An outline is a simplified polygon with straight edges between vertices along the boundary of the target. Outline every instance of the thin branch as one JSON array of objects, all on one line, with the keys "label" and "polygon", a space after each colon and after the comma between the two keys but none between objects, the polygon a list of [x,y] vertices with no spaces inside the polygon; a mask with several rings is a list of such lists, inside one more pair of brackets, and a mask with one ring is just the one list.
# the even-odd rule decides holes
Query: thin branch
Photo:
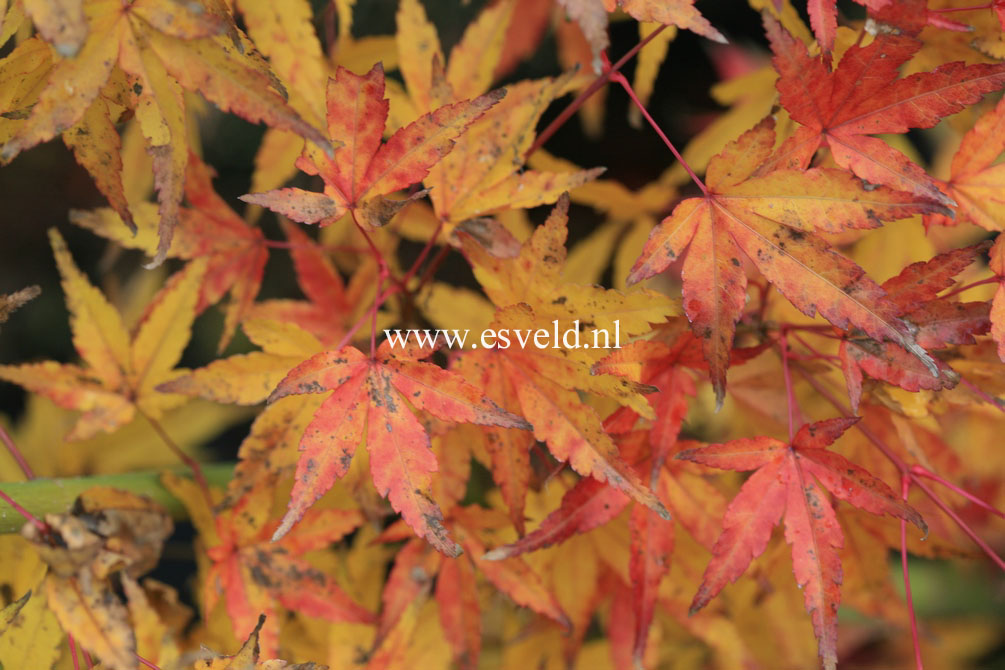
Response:
[{"label": "thin branch", "polygon": [[190,469],[197,484],[202,492],[210,508],[214,505],[210,491],[209,485],[200,463],[186,453],[173,441],[160,424],[137,406],[136,409],[137,413],[144,417],[161,439],[176,456]]},{"label": "thin branch", "polygon": [[18,503],[4,491],[0,489],[0,498],[13,508],[16,511],[27,521],[31,523],[43,534],[48,534],[50,531],[48,525],[39,519]]},{"label": "thin branch", "polygon": [[945,298],[951,297],[976,287],[983,285],[994,283],[997,283],[1002,280],[996,276],[991,277],[971,283],[957,288],[940,297]]},{"label": "thin branch", "polygon": [[789,363],[789,356],[787,340],[787,334],[783,327],[778,341],[781,353],[783,372],[783,377],[786,391],[789,441],[791,443],[795,435],[795,415],[798,410],[793,388]]},{"label": "thin branch", "polygon": [[[648,112],[643,104],[636,94],[625,76],[619,72],[612,72],[611,79],[621,85],[631,99],[633,103],[675,157],[704,195],[708,195],[709,191],[703,182],[691,168],[657,123]],[[602,55],[606,66],[607,63],[606,56]]]},{"label": "thin branch", "polygon": [[139,655],[134,653],[135,658],[143,665],[152,670],[160,670],[160,668],[155,664]]},{"label": "thin branch", "polygon": [[609,68],[603,72],[586,88],[540,133],[534,142],[524,155],[524,161],[546,143],[579,109],[588,99],[608,82],[613,74],[617,72],[647,44],[664,30],[668,25],[661,25],[643,39]]},{"label": "thin branch", "polygon": [[999,400],[981,389],[961,375],[960,378],[960,382],[983,400],[1000,411],[1001,412],[1005,413],[1005,405]]},{"label": "thin branch", "polygon": [[989,545],[981,539],[971,527],[954,511],[933,491],[918,477],[911,475],[914,484],[920,489],[945,513],[949,516],[972,541],[1003,571],[1005,571],[1005,563]]},{"label": "thin branch", "polygon": [[73,665],[74,670],[80,670],[76,644],[75,640],[73,636],[67,633],[67,639],[69,650]]},{"label": "thin branch", "polygon": [[921,465],[916,464],[911,467],[911,474],[927,478],[932,480],[952,490],[961,496],[967,499],[976,505],[1004,519],[1005,519],[1005,513],[995,507],[945,479]]},{"label": "thin branch", "polygon": [[[907,607],[908,608],[916,666],[916,670],[923,670],[923,665],[916,617],[913,604],[913,599],[908,568],[906,529],[907,521],[901,518],[900,524],[901,560]],[[907,503],[911,479],[909,475],[901,475],[902,500]]]},{"label": "thin branch", "polygon": [[0,424],[0,440],[2,440],[8,451],[20,468],[27,479],[31,480],[36,476],[25,458],[7,431]]},{"label": "thin branch", "polygon": [[[888,445],[860,421],[854,425],[869,440],[905,475],[910,477],[914,485],[920,489],[946,514],[957,524],[960,528],[1001,570],[1005,571],[1005,563],[990,546],[979,537],[974,530],[933,491],[926,485],[920,476],[912,472],[912,467],[891,450]],[[800,374],[826,399],[842,414],[847,417],[853,416],[852,412],[816,379],[804,370],[799,369]]]}]

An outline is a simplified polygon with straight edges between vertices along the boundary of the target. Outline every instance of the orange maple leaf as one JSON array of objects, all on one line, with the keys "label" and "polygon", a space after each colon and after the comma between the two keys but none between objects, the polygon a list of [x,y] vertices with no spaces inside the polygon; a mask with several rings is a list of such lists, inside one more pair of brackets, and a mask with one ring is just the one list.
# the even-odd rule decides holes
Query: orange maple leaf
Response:
[{"label": "orange maple leaf", "polygon": [[764,23],[774,54],[774,65],[780,76],[776,85],[782,105],[800,126],[761,169],[761,173],[776,167],[807,168],[819,147],[826,144],[838,165],[875,184],[883,184],[920,195],[945,204],[953,204],[923,169],[881,140],[870,136],[881,133],[906,133],[910,128],[931,128],[943,117],[954,113],[979,100],[981,95],[1005,87],[1005,65],[948,63],[932,71],[898,79],[898,69],[922,47],[908,29],[881,31],[868,46],[853,45],[846,52],[835,70],[831,71],[825,58],[811,58],[804,44],[793,36],[773,18],[766,13]]},{"label": "orange maple leaf", "polygon": [[476,119],[506,94],[501,90],[470,100],[440,107],[394,133],[385,144],[381,142],[388,114],[383,67],[378,62],[366,76],[359,76],[340,66],[328,83],[327,94],[328,132],[332,139],[343,143],[331,158],[308,148],[306,155],[298,159],[297,166],[309,174],[319,174],[325,182],[324,194],[296,188],[286,188],[240,197],[246,202],[261,205],[301,223],[330,223],[350,210],[358,222],[377,226],[385,224],[409,200],[387,201],[383,196],[421,181],[432,166],[453,148],[455,139]]},{"label": "orange maple leaf", "polygon": [[686,199],[652,232],[627,281],[636,282],[663,271],[689,248],[682,270],[684,308],[707,359],[718,405],[722,403],[735,326],[744,306],[747,279],[742,260],[745,255],[785,297],[809,317],[818,313],[839,328],[858,327],[875,339],[896,341],[926,364],[934,376],[937,372],[930,356],[914,340],[895,306],[885,298],[883,290],[852,262],[830,249],[815,233],[838,232],[846,228],[874,228],[883,220],[902,218],[916,212],[932,211],[938,207],[918,196],[881,187],[869,188],[849,173],[835,169],[780,170],[758,176],[757,171],[770,156],[775,137],[772,121],[766,120],[733,142],[708,164],[705,197]]},{"label": "orange maple leaf", "polygon": [[[899,317],[909,324],[919,345],[929,349],[940,349],[952,344],[975,344],[974,335],[985,334],[990,328],[989,312],[991,306],[986,302],[960,302],[952,297],[939,298],[938,294],[954,284],[953,277],[977,260],[989,248],[990,242],[943,253],[928,261],[911,264],[881,286],[899,310]],[[935,359],[939,374],[935,376],[915,357],[896,344],[889,342],[880,343],[861,337],[849,336],[842,340],[839,351],[852,405],[856,412],[861,398],[862,372],[910,391],[954,388],[960,376],[941,360]]]},{"label": "orange maple leaf", "polygon": [[920,514],[904,502],[883,482],[837,453],[826,450],[858,417],[832,419],[802,426],[789,444],[769,437],[742,439],[679,452],[677,458],[719,468],[740,471],[754,470],[728,508],[723,520],[723,531],[712,550],[713,555],[691,607],[692,613],[704,607],[729,582],[734,582],[745,572],[751,561],[765,551],[774,526],[784,516],[786,541],[792,545],[793,568],[819,643],[819,653],[826,669],[836,668],[837,619],[842,575],[839,551],[843,544],[843,535],[829,499],[820,488],[820,484],[835,497],[877,515],[885,514],[909,521],[927,532],[927,528]]},{"label": "orange maple leaf", "polygon": [[994,109],[984,114],[964,136],[951,162],[949,178],[943,182],[937,182],[944,192],[956,202],[955,219],[939,214],[925,215],[925,224],[953,225],[957,223],[972,222],[990,231],[1005,231],[1005,165],[995,162],[1005,149],[1005,99],[998,102]]},{"label": "orange maple leaf", "polygon": [[[207,264],[196,307],[197,315],[221,300],[225,294],[230,293],[230,301],[225,309],[224,326],[218,348],[221,352],[230,342],[238,325],[245,317],[259,291],[269,253],[265,237],[259,229],[249,226],[225,203],[212,187],[213,170],[190,151],[186,170],[184,193],[190,206],[179,209],[179,220],[167,257],[189,260],[205,257]],[[110,209],[100,209],[88,211],[71,210],[70,218],[72,222],[129,248],[137,248],[154,255],[158,244],[158,216],[153,206],[144,203],[134,210],[138,233],[132,234],[124,228],[116,212]]]},{"label": "orange maple leaf", "polygon": [[261,631],[262,654],[274,657],[278,649],[279,621],[276,610],[276,604],[305,615],[335,621],[369,623],[375,620],[374,615],[356,602],[338,586],[334,580],[303,558],[303,554],[330,546],[357,528],[364,520],[361,511],[354,509],[314,509],[309,512],[295,530],[279,541],[271,541],[277,522],[269,520],[274,498],[273,480],[262,478],[237,499],[211,509],[204,494],[193,481],[166,472],[162,477],[165,485],[186,507],[206,547],[206,552],[212,563],[202,587],[203,612],[207,618],[222,597],[236,637],[243,637],[253,630],[261,614],[267,615],[269,623]]},{"label": "orange maple leaf", "polygon": [[269,403],[292,394],[333,392],[320,407],[304,433],[289,508],[274,536],[280,539],[321,495],[347,473],[355,448],[366,438],[374,484],[417,533],[446,555],[456,556],[460,550],[443,527],[443,514],[430,495],[431,474],[438,468],[426,431],[406,403],[444,420],[527,429],[531,426],[523,419],[500,409],[477,388],[464,381],[459,375],[420,360],[432,351],[393,351],[386,340],[372,359],[351,346],[318,354],[291,370],[269,398]]}]

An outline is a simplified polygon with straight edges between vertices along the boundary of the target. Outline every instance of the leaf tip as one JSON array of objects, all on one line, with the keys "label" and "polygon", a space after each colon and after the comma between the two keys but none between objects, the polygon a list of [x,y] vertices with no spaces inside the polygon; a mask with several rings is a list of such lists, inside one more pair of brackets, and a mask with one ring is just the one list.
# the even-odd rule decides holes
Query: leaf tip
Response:
[{"label": "leaf tip", "polygon": [[720,388],[715,388],[715,406],[714,413],[718,414],[723,407],[725,394],[724,389]]},{"label": "leaf tip", "polygon": [[509,552],[506,547],[500,547],[495,549],[494,549],[487,552],[481,556],[481,560],[492,561],[496,561],[503,560],[509,557]]},{"label": "leaf tip", "polygon": [[297,522],[302,514],[298,515],[292,510],[288,510],[281,522],[274,532],[271,538],[271,542],[276,542],[283,538],[292,528]]},{"label": "leaf tip", "polygon": [[672,516],[665,506],[661,503],[657,502],[656,506],[653,509],[661,519],[668,522],[672,520]]}]

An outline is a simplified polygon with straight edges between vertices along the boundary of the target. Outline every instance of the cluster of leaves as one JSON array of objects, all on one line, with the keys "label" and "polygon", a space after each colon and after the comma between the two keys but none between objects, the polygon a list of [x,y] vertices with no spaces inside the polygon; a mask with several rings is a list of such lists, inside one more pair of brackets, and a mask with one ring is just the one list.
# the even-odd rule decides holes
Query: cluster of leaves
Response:
[{"label": "cluster of leaves", "polygon": [[[754,0],[772,58],[736,47],[686,0],[499,0],[484,7],[446,56],[421,0],[399,0],[395,36],[354,37],[352,0],[336,0],[317,18],[306,0],[10,0],[0,10],[0,160],[60,135],[110,205],[70,214],[74,224],[153,259],[121,301],[110,300],[78,267],[61,234],[49,231],[80,363],[25,362],[0,366],[0,378],[32,391],[26,416],[7,443],[24,476],[123,471],[180,457],[194,474],[161,478],[193,521],[196,622],[173,588],[148,578],[173,527],[164,509],[133,493],[103,488],[87,492],[67,514],[28,518],[22,536],[3,539],[2,668],[78,666],[77,645],[107,668],[471,668],[835,667],[884,629],[896,663],[956,664],[968,652],[939,642],[939,622],[914,620],[906,557],[975,556],[1002,570],[1002,461],[991,449],[1002,426],[1005,367],[1005,104],[993,98],[1005,85],[1005,7],[936,0],[862,0],[844,17],[833,0]],[[595,95],[608,82],[620,85],[679,162],[638,191],[540,149],[556,127],[578,110],[585,128],[602,132],[604,109]],[[712,93],[727,109],[696,133],[679,154],[644,108],[678,27],[708,39],[730,65]],[[224,111],[267,125],[243,213],[216,193],[191,120],[202,104],[194,92]],[[208,432],[250,415],[213,404],[258,408],[227,487],[211,488],[192,452]],[[226,298],[217,359],[197,369],[178,368],[197,317]],[[565,74],[494,88],[553,31]],[[634,83],[608,60],[608,20],[637,22],[640,38]],[[288,253],[303,297],[258,300],[267,261]],[[471,329],[465,346],[443,349],[444,340],[378,340],[392,328]],[[572,204],[601,212],[606,221],[567,251]],[[439,278],[441,262],[454,251],[467,261],[479,289]],[[478,333],[574,333],[547,348],[521,337],[486,347]],[[580,97],[539,136],[538,123],[553,101],[578,90]],[[889,552],[901,553],[907,605],[888,580]],[[923,128],[938,150],[926,164],[906,135]],[[270,240],[257,224],[266,208],[276,214],[287,240]],[[34,287],[0,298],[0,321],[38,292]],[[618,334],[615,348],[577,344],[600,330]],[[838,639],[841,605],[865,615]],[[314,30],[315,17],[327,25],[327,54]],[[535,227],[526,211],[545,206],[546,219]],[[232,657],[207,655],[199,646],[239,651]],[[932,482],[962,496],[947,503]]]}]

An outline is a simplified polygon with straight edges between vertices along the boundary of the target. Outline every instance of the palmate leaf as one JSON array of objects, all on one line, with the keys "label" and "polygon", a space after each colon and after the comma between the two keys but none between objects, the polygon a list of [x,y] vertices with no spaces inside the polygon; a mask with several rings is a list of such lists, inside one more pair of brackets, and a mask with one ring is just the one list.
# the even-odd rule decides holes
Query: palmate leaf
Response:
[{"label": "palmate leaf", "polygon": [[[991,244],[986,243],[945,252],[927,261],[912,264],[882,285],[890,301],[898,307],[900,318],[911,326],[915,338],[919,345],[929,349],[940,349],[955,344],[975,344],[974,336],[986,333],[991,327],[989,316],[990,306],[985,302],[959,302],[951,297],[939,298],[938,294],[954,284],[954,277],[980,258]],[[879,342],[852,335],[842,340],[839,352],[848,387],[852,407],[857,410],[861,394],[862,372],[910,391],[954,388],[960,376],[941,360],[935,360],[939,375],[935,376],[918,359],[893,342]]]},{"label": "palmate leaf", "polygon": [[[201,313],[229,293],[230,301],[225,310],[225,324],[217,351],[221,351],[229,344],[239,323],[243,321],[259,290],[269,254],[265,238],[261,231],[246,224],[223,200],[214,190],[212,184],[213,170],[190,151],[186,170],[184,190],[189,207],[180,208],[178,224],[167,257],[189,260],[205,257],[207,265],[195,311]],[[141,249],[153,256],[158,246],[158,214],[154,205],[142,203],[133,210],[137,230],[134,234],[125,229],[116,210],[105,208],[87,211],[71,210],[70,221],[129,248]]]},{"label": "palmate leaf", "polygon": [[438,468],[427,433],[406,403],[444,420],[514,428],[531,428],[526,421],[499,408],[480,391],[456,374],[417,359],[433,352],[394,352],[386,341],[372,359],[351,346],[318,354],[290,371],[269,398],[270,403],[289,395],[333,391],[317,411],[299,443],[301,451],[289,508],[274,537],[278,539],[291,529],[314,502],[347,472],[355,450],[365,437],[374,484],[413,529],[446,555],[456,556],[460,551],[443,525],[443,514],[430,495],[431,474]]},{"label": "palmate leaf", "polygon": [[103,431],[111,432],[131,421],[138,411],[156,420],[165,411],[186,402],[183,396],[158,392],[155,387],[179,375],[174,369],[189,339],[201,282],[206,270],[206,260],[195,260],[174,276],[152,301],[133,336],[127,331],[118,312],[76,266],[61,236],[53,228],[50,235],[70,313],[73,342],[85,365],[62,364],[51,361],[18,365],[0,366],[0,378],[20,385],[29,390],[46,396],[62,407],[84,412],[66,439],[85,439]]},{"label": "palmate leaf", "polygon": [[744,305],[747,279],[742,260],[744,256],[802,312],[812,317],[816,312],[840,328],[858,327],[875,339],[895,341],[916,356],[936,375],[935,364],[898,317],[898,309],[884,296],[883,290],[852,262],[829,248],[815,233],[836,232],[849,228],[874,228],[883,221],[941,209],[924,198],[883,187],[869,188],[847,172],[832,169],[780,170],[758,176],[757,171],[770,156],[775,136],[771,120],[766,120],[736,140],[709,164],[706,179],[708,191],[704,197],[685,200],[654,230],[628,278],[631,284],[661,272],[688,250],[683,266],[683,305],[694,332],[701,340],[719,406],[722,402],[735,326]]},{"label": "palmate leaf", "polygon": [[957,203],[955,207],[955,218],[935,214],[925,215],[926,224],[953,225],[959,223],[972,222],[990,231],[1005,231],[1005,166],[996,160],[1005,149],[1005,98],[991,110],[982,116],[964,136],[952,160],[949,179],[939,183],[940,188]]},{"label": "palmate leaf", "polygon": [[883,184],[946,204],[953,204],[921,167],[871,134],[904,133],[913,128],[931,128],[944,116],[950,115],[979,100],[981,95],[1005,87],[1005,65],[948,63],[931,72],[919,73],[899,80],[897,70],[919,50],[921,43],[912,37],[924,24],[916,25],[917,15],[924,13],[924,2],[903,2],[890,5],[897,12],[889,18],[900,25],[879,32],[869,46],[852,45],[832,72],[828,66],[829,59],[811,57],[803,43],[794,37],[772,17],[765,15],[765,26],[774,54],[774,65],[780,76],[777,85],[782,105],[801,126],[759,170],[760,175],[777,167],[807,168],[818,148],[826,144],[838,165],[875,184]]},{"label": "palmate leaf", "polygon": [[797,582],[803,590],[806,609],[811,615],[824,667],[830,670],[836,667],[837,617],[842,576],[839,551],[843,543],[843,536],[832,506],[820,485],[836,497],[873,514],[894,516],[910,522],[927,532],[927,528],[919,513],[905,503],[883,482],[838,454],[825,450],[858,418],[838,418],[802,426],[790,444],[768,437],[743,439],[680,452],[677,458],[719,468],[740,471],[755,471],[743,485],[724,515],[722,533],[712,550],[713,555],[691,607],[692,613],[702,609],[729,582],[735,581],[745,572],[751,561],[765,550],[773,528],[784,516],[786,541],[792,546],[793,567]]},{"label": "palmate leaf", "polygon": [[[236,499],[211,508],[205,496],[192,481],[166,472],[163,477],[164,486],[186,506],[211,561],[201,594],[203,613],[207,618],[222,598],[234,634],[240,638],[254,630],[261,633],[261,651],[268,656],[275,656],[278,649],[279,621],[276,612],[279,605],[308,616],[339,622],[371,623],[375,617],[340,588],[334,579],[305,560],[303,554],[330,546],[357,528],[364,521],[361,512],[355,509],[313,509],[295,530],[278,542],[270,541],[277,523],[269,518],[274,498],[272,482],[263,477]],[[271,617],[264,629],[256,628],[256,622],[263,613]]]},{"label": "palmate leaf", "polygon": [[[541,348],[527,341],[520,342],[516,333],[529,333],[542,329],[567,331],[587,322],[593,328],[630,335],[642,333],[678,310],[674,300],[647,289],[625,292],[563,282],[562,275],[566,257],[569,197],[563,195],[544,225],[538,227],[516,255],[505,259],[494,255],[462,227],[459,236],[462,249],[487,295],[499,307],[490,331],[508,333],[509,344],[464,353],[457,369],[505,408],[523,414],[534,426],[534,437],[545,442],[556,459],[569,462],[578,473],[605,481],[666,517],[666,510],[623,459],[594,410],[577,396],[576,390],[596,393],[637,409],[639,413],[651,418],[652,412],[641,393],[652,388],[607,375],[592,375],[589,366],[607,351],[584,330],[583,346]],[[531,444],[511,440],[504,431],[489,429],[494,435],[488,446],[492,460],[493,474],[514,517],[521,517],[529,473],[529,459],[510,452],[512,448],[528,450]],[[515,521],[517,528],[522,528],[522,521]]]},{"label": "palmate leaf", "polygon": [[421,181],[432,166],[451,150],[457,137],[475,120],[504,96],[506,91],[501,90],[470,100],[440,107],[395,132],[385,144],[381,142],[388,114],[383,67],[379,62],[363,77],[340,67],[328,83],[327,94],[328,133],[334,141],[342,144],[332,157],[310,151],[298,161],[298,167],[311,174],[319,174],[325,182],[325,193],[316,193],[295,188],[289,188],[242,196],[244,201],[266,207],[301,223],[330,223],[351,210],[358,222],[378,226],[385,224],[409,200],[387,201],[383,196]]},{"label": "palmate leaf", "polygon": [[[434,166],[425,180],[436,215],[442,222],[453,224],[500,211],[554,203],[562,193],[576,188],[600,174],[603,169],[550,172],[522,169],[526,152],[534,141],[536,124],[551,102],[566,92],[570,76],[520,81],[508,87],[506,97],[471,125],[450,153]],[[506,36],[505,28],[512,17],[512,4],[506,1],[486,8],[468,28],[445,62],[437,33],[418,0],[403,0],[397,16],[398,30],[396,38],[409,100],[398,102],[414,115],[487,92],[502,54],[501,40]]]}]

